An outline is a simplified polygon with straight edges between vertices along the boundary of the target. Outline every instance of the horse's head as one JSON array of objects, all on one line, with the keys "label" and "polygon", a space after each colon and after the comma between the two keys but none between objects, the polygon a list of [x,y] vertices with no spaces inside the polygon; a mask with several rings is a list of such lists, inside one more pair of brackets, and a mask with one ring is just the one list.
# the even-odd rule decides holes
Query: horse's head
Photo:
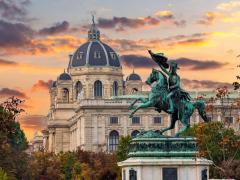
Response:
[{"label": "horse's head", "polygon": [[158,80],[158,75],[159,71],[153,68],[151,73],[149,77],[147,78],[146,83],[146,84],[150,85],[156,81]]}]

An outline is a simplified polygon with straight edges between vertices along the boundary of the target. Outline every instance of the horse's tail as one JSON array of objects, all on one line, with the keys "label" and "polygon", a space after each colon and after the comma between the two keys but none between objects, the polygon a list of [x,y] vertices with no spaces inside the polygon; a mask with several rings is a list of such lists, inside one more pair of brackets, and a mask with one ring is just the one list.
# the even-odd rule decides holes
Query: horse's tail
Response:
[{"label": "horse's tail", "polygon": [[207,117],[205,110],[205,104],[202,100],[198,100],[193,104],[194,106],[198,111],[201,117],[204,121],[204,122],[208,122],[209,120]]}]

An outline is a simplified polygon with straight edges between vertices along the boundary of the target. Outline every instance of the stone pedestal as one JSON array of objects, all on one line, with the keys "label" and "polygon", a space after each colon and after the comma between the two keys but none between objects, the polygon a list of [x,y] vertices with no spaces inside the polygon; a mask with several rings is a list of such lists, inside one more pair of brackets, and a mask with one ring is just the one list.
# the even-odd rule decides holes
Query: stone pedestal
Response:
[{"label": "stone pedestal", "polygon": [[118,163],[119,166],[122,167],[122,180],[207,180],[208,178],[209,167],[213,162],[203,158],[197,158],[197,146],[196,141],[193,137],[186,138],[164,137],[153,131],[147,133],[138,135],[135,139],[133,139],[130,146],[129,157],[127,160]]},{"label": "stone pedestal", "polygon": [[175,158],[171,159],[171,158],[160,159],[146,158],[148,159],[140,158],[130,158],[117,164],[122,167],[122,180],[203,180],[208,179],[209,166],[211,163],[211,161],[204,159],[179,159]]}]

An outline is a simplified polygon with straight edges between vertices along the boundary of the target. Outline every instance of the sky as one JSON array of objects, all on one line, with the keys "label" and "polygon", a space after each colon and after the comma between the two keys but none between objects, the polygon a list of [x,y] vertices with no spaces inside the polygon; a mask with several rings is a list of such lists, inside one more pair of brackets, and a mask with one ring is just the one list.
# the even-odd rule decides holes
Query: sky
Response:
[{"label": "sky", "polygon": [[101,40],[111,46],[119,54],[125,77],[134,70],[145,80],[153,67],[157,68],[155,64],[150,60],[147,50],[150,49],[155,52],[163,52],[169,59],[177,62],[180,67],[179,73],[182,79],[183,88],[187,90],[209,90],[224,86],[230,86],[235,79],[240,51],[239,47],[240,37],[240,0],[123,0],[119,1],[113,0],[0,0],[0,100],[3,101],[12,95],[25,100],[24,107],[25,111],[19,118],[20,124],[30,141],[35,131],[43,129],[46,124],[46,117],[49,106],[49,96],[48,87],[68,65],[69,56],[83,43],[87,41],[87,32],[92,19],[92,13],[95,17],[95,21],[101,33]]}]

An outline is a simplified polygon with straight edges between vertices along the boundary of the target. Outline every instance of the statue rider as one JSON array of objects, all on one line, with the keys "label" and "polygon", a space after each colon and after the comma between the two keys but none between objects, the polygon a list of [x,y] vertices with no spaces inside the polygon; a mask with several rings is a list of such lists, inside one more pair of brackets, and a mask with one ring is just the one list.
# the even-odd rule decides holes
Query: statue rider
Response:
[{"label": "statue rider", "polygon": [[[160,67],[164,73],[168,75],[168,84],[170,92],[169,93],[167,96],[167,100],[169,103],[169,107],[167,111],[167,112],[172,114],[174,111],[174,97],[177,92],[182,92],[188,100],[189,98],[190,100],[190,96],[180,88],[180,78],[177,73],[178,66],[176,62],[167,63],[167,58],[161,53],[157,53],[155,54],[150,51],[152,50],[149,50],[149,52],[152,58]],[[170,64],[170,68],[169,71],[167,70],[169,67],[169,63]]]}]

